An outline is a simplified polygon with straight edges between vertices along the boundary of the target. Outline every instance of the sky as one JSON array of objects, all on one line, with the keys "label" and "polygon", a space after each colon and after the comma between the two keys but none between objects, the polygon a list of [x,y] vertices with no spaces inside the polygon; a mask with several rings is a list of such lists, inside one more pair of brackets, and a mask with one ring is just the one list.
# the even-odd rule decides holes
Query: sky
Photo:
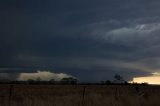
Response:
[{"label": "sky", "polygon": [[153,73],[160,73],[160,15],[160,0],[1,0],[0,3],[0,52],[0,68],[1,78],[5,77],[14,79],[18,78],[25,73],[46,73],[71,75],[82,81],[98,81],[112,79],[115,74],[119,74],[124,77],[125,80],[131,80],[136,77],[141,77],[153,76]]}]

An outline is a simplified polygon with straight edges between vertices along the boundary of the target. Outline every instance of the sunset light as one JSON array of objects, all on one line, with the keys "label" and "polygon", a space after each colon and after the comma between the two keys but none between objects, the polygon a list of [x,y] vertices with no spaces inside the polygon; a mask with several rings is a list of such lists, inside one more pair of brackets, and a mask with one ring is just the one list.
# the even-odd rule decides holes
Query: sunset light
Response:
[{"label": "sunset light", "polygon": [[135,77],[134,76],[133,81],[130,82],[142,83],[155,84],[157,85],[158,84],[159,86],[160,82],[160,78],[159,73],[155,72],[154,74],[153,72],[151,76],[141,77]]}]

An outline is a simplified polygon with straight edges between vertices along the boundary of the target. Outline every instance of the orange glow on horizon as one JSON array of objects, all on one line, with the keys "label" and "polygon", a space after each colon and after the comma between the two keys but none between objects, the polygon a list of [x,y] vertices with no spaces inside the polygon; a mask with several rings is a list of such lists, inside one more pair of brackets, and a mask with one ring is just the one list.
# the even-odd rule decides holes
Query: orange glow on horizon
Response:
[{"label": "orange glow on horizon", "polygon": [[147,76],[145,77],[136,77],[132,79],[134,80],[130,82],[142,83],[147,82],[149,84],[160,84],[160,76]]}]

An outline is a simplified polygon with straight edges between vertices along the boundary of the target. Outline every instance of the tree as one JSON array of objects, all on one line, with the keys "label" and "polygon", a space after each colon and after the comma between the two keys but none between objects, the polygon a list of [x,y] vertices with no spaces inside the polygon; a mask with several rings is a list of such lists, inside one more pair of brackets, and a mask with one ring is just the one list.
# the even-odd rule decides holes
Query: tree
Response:
[{"label": "tree", "polygon": [[123,77],[117,74],[114,76],[115,80],[117,80],[122,81],[123,79]]},{"label": "tree", "polygon": [[35,81],[33,79],[29,79],[27,80],[28,84],[34,84]]},{"label": "tree", "polygon": [[41,82],[41,78],[39,77],[37,77],[35,82],[36,84],[40,84]]},{"label": "tree", "polygon": [[49,82],[51,84],[55,84],[55,80],[54,79],[50,79]]},{"label": "tree", "polygon": [[72,77],[67,77],[69,78],[65,78],[61,79],[61,83],[64,84],[77,84],[77,79],[76,79]]},{"label": "tree", "polygon": [[125,84],[125,81],[124,81],[122,76],[117,74],[114,76],[115,81],[114,79],[113,83],[116,84]]},{"label": "tree", "polygon": [[105,83],[105,84],[110,85],[111,83],[110,79],[109,81],[108,79]]},{"label": "tree", "polygon": [[35,80],[38,82],[42,81],[41,80],[41,78],[39,77]]}]

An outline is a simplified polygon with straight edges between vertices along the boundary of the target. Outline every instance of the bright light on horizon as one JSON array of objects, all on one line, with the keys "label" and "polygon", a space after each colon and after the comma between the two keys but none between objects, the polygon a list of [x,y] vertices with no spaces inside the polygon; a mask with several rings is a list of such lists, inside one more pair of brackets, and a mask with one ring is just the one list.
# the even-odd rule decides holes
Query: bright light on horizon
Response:
[{"label": "bright light on horizon", "polygon": [[155,84],[160,85],[160,74],[158,73],[152,73],[152,75],[151,76],[141,77],[134,77],[132,81],[129,82],[143,83],[145,82],[146,83],[151,84]]}]

